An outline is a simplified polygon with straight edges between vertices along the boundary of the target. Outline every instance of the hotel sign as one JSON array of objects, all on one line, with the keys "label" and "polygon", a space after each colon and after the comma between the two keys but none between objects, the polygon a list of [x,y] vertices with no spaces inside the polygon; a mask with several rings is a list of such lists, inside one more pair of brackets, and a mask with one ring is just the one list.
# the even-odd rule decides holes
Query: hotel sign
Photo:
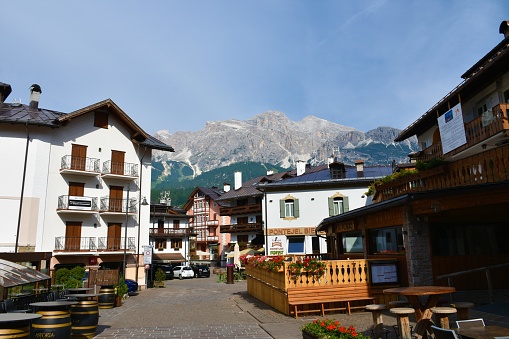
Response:
[{"label": "hotel sign", "polygon": [[68,203],[68,209],[73,210],[92,210],[92,198],[90,197],[76,196],[69,196]]},{"label": "hotel sign", "polygon": [[336,233],[351,231],[355,230],[355,226],[354,221],[346,221],[348,222],[343,222],[336,225],[335,224],[334,231]]},{"label": "hotel sign", "polygon": [[315,235],[315,227],[296,227],[292,228],[280,228],[268,229],[266,233],[270,236],[285,235],[285,236],[306,235]]}]

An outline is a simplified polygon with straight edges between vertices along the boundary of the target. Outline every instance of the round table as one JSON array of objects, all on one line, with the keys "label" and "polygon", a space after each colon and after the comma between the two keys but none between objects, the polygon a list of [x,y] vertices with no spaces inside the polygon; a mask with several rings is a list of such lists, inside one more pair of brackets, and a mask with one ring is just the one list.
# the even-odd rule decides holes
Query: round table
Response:
[{"label": "round table", "polygon": [[[411,287],[404,287],[384,289],[382,293],[389,294],[395,294],[405,296],[409,302],[411,306],[415,311],[416,324],[415,333],[421,336],[423,336],[431,324],[432,313],[430,309],[438,304],[439,299],[441,295],[452,293],[456,291],[454,287],[442,286],[415,286]],[[429,296],[423,305],[418,297]]]},{"label": "round table", "polygon": [[22,338],[30,339],[30,324],[32,320],[37,319],[42,317],[42,314],[26,313],[0,313],[0,331],[4,333],[7,336],[24,339]]},{"label": "round table", "polygon": [[79,293],[87,293],[87,292],[92,290],[95,288],[87,288],[81,287],[83,288],[68,288],[67,290],[70,294]]},{"label": "round table", "polygon": [[36,313],[42,315],[42,317],[33,321],[31,325],[31,333],[35,338],[39,337],[43,338],[47,337],[58,338],[70,338],[71,334],[71,320],[70,307],[79,303],[75,301],[48,301],[46,302],[37,302],[28,304],[36,310]]},{"label": "round table", "polygon": [[79,338],[91,338],[95,336],[99,317],[98,298],[100,294],[77,293],[79,294],[67,294],[66,297],[70,297],[75,299],[79,302],[75,305],[72,305],[70,310],[71,316],[71,336]]}]

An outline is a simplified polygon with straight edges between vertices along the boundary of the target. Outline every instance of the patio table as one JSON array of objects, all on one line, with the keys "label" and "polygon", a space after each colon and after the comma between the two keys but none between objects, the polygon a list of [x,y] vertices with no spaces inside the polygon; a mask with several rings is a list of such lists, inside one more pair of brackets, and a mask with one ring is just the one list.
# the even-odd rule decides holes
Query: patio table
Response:
[{"label": "patio table", "polygon": [[474,339],[492,339],[495,337],[509,337],[509,328],[498,326],[483,326],[485,327],[473,328],[459,328],[455,329],[456,333],[460,334],[462,337],[466,337]]}]

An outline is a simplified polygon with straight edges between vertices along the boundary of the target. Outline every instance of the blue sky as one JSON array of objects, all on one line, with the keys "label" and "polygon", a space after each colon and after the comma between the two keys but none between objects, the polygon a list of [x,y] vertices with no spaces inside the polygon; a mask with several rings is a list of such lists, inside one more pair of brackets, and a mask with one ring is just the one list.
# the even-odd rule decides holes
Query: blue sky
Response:
[{"label": "blue sky", "polygon": [[196,131],[204,128],[206,121],[244,120],[268,110],[280,110],[295,121],[311,115],[364,131],[383,125],[403,129],[412,123],[461,82],[460,75],[504,38],[498,31],[500,23],[509,18],[509,0],[428,0],[424,1],[398,0],[256,0],[249,1],[229,0],[135,1],[123,0],[51,1],[2,1],[0,72],[0,82],[8,83],[14,88],[7,102],[17,99],[28,104],[30,84],[37,83],[42,89],[40,107],[65,112],[70,112],[108,98],[114,101],[146,131],[152,134],[159,130],[180,131]]}]

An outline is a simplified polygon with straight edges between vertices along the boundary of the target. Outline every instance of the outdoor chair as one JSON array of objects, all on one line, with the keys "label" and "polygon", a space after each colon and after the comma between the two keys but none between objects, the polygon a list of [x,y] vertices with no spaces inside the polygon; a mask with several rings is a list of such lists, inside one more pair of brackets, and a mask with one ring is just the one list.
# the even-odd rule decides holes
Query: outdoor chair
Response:
[{"label": "outdoor chair", "polygon": [[481,318],[477,318],[479,319],[461,320],[457,320],[456,323],[457,327],[460,328],[477,328],[484,327],[485,325],[484,320]]},{"label": "outdoor chair", "polygon": [[459,337],[454,330],[446,329],[445,329],[432,325],[431,328],[433,331],[435,339],[459,339]]},{"label": "outdoor chair", "polygon": [[3,300],[3,307],[6,313],[26,313],[30,312],[30,309],[18,310],[15,305],[12,299],[7,299]]}]

